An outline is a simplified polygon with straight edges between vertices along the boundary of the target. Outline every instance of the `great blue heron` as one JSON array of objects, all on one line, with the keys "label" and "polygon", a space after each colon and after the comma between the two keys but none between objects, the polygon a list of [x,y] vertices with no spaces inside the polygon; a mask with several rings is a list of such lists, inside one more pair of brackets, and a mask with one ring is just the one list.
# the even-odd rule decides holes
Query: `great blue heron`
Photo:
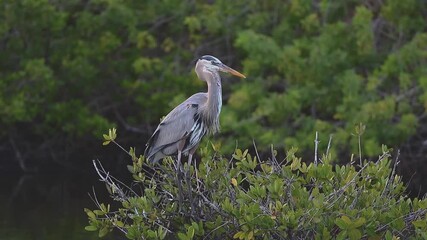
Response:
[{"label": "great blue heron", "polygon": [[212,134],[216,133],[219,129],[219,116],[222,104],[222,99],[221,78],[218,71],[230,73],[241,78],[245,78],[244,75],[222,63],[219,59],[209,55],[205,55],[198,59],[194,70],[199,78],[207,83],[208,89],[207,93],[197,93],[193,95],[172,110],[161,122],[147,143],[144,154],[148,161],[155,163],[166,156],[177,154],[178,167],[181,161],[181,154],[188,155],[188,163],[191,165],[192,157],[201,140],[207,133]]}]

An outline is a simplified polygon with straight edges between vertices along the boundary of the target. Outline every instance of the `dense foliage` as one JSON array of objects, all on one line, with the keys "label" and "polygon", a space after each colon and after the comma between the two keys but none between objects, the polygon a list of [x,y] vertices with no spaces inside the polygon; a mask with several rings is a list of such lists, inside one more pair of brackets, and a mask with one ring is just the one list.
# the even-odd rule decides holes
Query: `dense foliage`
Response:
[{"label": "dense foliage", "polygon": [[[344,165],[331,165],[333,159],[328,151],[316,162],[308,164],[296,155],[296,149],[292,148],[284,159],[277,159],[274,149],[269,159],[262,160],[257,156],[252,156],[246,151],[236,150],[231,159],[222,156],[209,147],[204,148],[201,160],[197,165],[183,165],[184,177],[180,191],[175,161],[171,158],[166,158],[161,166],[152,166],[146,162],[143,156],[137,157],[132,148],[129,152],[133,164],[127,167],[133,176],[134,182],[131,186],[116,179],[96,160],[94,163],[99,175],[117,204],[112,205],[101,203],[95,195],[94,199],[97,206],[96,210],[85,209],[89,219],[88,231],[97,231],[100,237],[104,236],[114,229],[120,230],[129,239],[259,239],[422,239],[427,237],[427,199],[408,198],[404,193],[405,187],[400,178],[395,172],[396,160],[393,165],[389,149],[383,145],[382,153],[376,161],[364,161],[362,165],[354,164],[354,159]],[[109,135],[105,135],[105,144],[112,142],[117,143],[115,130],[111,130]]]},{"label": "dense foliage", "polygon": [[197,91],[202,91],[206,87],[192,72],[194,59],[206,53],[217,56],[227,64],[245,73],[249,79],[242,81],[226,77],[224,81],[224,108],[221,116],[222,132],[218,140],[223,145],[223,152],[232,152],[237,140],[240,148],[247,148],[256,138],[260,150],[266,150],[271,143],[281,147],[299,146],[302,151],[312,146],[313,132],[321,130],[320,145],[327,144],[328,134],[334,134],[333,154],[347,153],[352,145],[351,131],[355,123],[364,122],[370,130],[362,144],[364,153],[371,157],[381,153],[379,142],[396,147],[416,134],[426,133],[425,125],[427,102],[427,20],[427,6],[423,1],[413,0],[319,1],[305,0],[186,1],[176,0],[150,1],[128,0],[69,0],[65,1],[33,0],[0,0],[0,25],[0,143],[9,150],[11,145],[16,152],[37,154],[51,152],[50,156],[82,146],[106,129],[115,125],[140,132],[147,138],[160,118],[178,103]]}]

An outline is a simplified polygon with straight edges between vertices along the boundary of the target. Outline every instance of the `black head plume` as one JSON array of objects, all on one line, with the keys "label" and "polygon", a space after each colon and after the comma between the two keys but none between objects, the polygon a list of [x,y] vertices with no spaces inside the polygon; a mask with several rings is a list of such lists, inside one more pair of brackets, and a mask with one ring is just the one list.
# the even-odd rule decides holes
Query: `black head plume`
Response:
[{"label": "black head plume", "polygon": [[221,64],[221,61],[215,57],[214,57],[210,55],[205,55],[201,57],[200,56],[199,60],[203,60],[210,61],[213,65],[217,65]]}]

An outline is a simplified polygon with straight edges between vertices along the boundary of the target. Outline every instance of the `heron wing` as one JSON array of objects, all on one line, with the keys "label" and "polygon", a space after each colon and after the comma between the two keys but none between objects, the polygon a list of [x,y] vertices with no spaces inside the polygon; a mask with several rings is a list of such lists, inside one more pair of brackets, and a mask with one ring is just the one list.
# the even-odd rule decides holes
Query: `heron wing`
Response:
[{"label": "heron wing", "polygon": [[177,145],[179,141],[187,137],[195,123],[195,117],[199,110],[199,106],[207,101],[206,93],[197,93],[192,96],[176,107],[163,119],[147,143],[144,155],[149,159],[154,162],[165,156],[171,155],[177,152]]}]

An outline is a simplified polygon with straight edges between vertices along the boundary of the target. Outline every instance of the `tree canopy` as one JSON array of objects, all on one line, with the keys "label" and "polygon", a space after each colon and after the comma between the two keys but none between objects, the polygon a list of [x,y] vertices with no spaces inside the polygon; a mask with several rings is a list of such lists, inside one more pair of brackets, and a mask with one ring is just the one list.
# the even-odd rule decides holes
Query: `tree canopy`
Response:
[{"label": "tree canopy", "polygon": [[212,54],[249,77],[244,81],[224,76],[224,107],[221,116],[222,133],[215,140],[224,152],[232,153],[237,143],[241,149],[252,145],[252,138],[256,141],[260,150],[268,149],[270,144],[287,149],[295,145],[303,152],[312,148],[314,132],[320,132],[320,147],[325,148],[330,134],[334,134],[331,152],[335,155],[355,150],[354,126],[361,122],[368,127],[361,145],[366,156],[375,156],[381,153],[381,144],[399,147],[416,134],[426,134],[427,82],[427,5],[422,1],[413,0],[363,1],[345,0],[341,1],[311,0],[188,1],[170,0],[155,1],[119,0],[66,1],[54,0],[1,0],[0,24],[0,140],[3,146],[13,146],[15,151],[38,153],[76,150],[89,143],[98,144],[98,140],[106,129],[113,127],[141,132],[141,136],[148,137],[161,118],[177,104],[195,92],[205,90],[204,83],[198,80],[192,70],[196,59],[204,54]]}]

